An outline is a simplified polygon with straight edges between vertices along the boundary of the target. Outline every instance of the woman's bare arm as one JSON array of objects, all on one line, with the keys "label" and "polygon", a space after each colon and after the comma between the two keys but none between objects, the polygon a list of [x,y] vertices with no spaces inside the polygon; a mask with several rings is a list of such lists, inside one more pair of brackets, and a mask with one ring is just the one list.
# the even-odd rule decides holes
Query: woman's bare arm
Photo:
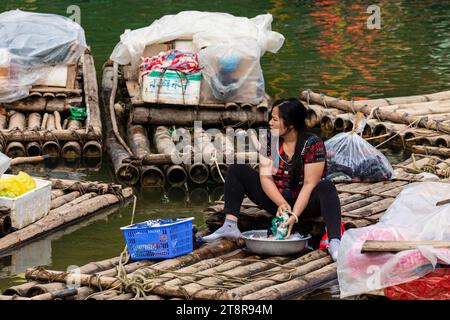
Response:
[{"label": "woman's bare arm", "polygon": [[305,164],[304,169],[304,182],[299,195],[296,201],[293,209],[293,213],[298,217],[302,214],[306,207],[309,201],[311,194],[313,190],[319,182],[322,176],[325,166],[325,161],[320,162],[312,163]]}]

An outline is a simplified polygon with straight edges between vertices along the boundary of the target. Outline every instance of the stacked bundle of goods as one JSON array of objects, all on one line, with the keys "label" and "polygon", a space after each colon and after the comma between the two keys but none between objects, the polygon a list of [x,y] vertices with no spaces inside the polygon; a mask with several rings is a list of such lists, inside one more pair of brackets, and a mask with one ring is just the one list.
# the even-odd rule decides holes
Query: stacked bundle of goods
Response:
[{"label": "stacked bundle of goods", "polygon": [[101,124],[98,106],[98,95],[94,63],[87,47],[83,29],[76,23],[64,17],[50,14],[31,13],[15,10],[0,14],[0,68],[0,110],[1,148],[9,157],[34,156],[45,153],[55,158],[63,157],[68,160],[79,159],[82,155],[86,157],[101,157]]}]

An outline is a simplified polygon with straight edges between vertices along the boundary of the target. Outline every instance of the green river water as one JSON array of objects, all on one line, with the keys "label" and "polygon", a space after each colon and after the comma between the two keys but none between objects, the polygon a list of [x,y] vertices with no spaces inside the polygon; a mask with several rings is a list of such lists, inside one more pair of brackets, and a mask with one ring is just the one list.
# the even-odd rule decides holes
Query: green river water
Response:
[{"label": "green river water", "polygon": [[[353,1],[321,0],[313,1],[265,0],[165,1],[65,0],[61,1],[27,0],[22,1],[2,0],[0,4],[0,12],[15,9],[58,14],[68,16],[67,8],[72,5],[80,6],[81,24],[85,30],[88,43],[92,49],[99,78],[102,64],[107,60],[124,29],[134,29],[146,26],[163,15],[173,14],[186,10],[225,12],[240,16],[253,17],[259,14],[271,13],[274,19],[272,29],[283,34],[287,40],[278,54],[267,53],[262,60],[267,93],[276,98],[296,96],[300,90],[311,89],[346,98],[374,98],[410,95],[448,90],[450,79],[450,1],[398,1],[380,0],[375,3],[381,7],[381,29],[367,29],[367,20],[371,14],[365,11],[372,1]],[[55,270],[63,270],[72,265],[80,266],[89,262],[117,256],[124,247],[124,241],[119,227],[129,224],[131,216],[131,206],[112,212],[107,212],[75,225],[66,228],[0,258],[0,290],[24,281],[23,273],[28,266],[42,265]],[[165,194],[136,190],[138,198],[135,222],[162,217],[194,216],[196,225],[200,227],[204,224],[201,212],[210,202],[219,198],[222,189],[208,185],[205,189],[190,190],[191,196],[189,200],[178,190],[167,190]],[[113,181],[111,165],[106,155],[97,170],[47,169],[40,172],[49,176],[104,181]],[[394,164],[404,158],[402,151],[393,149],[382,149]]]}]

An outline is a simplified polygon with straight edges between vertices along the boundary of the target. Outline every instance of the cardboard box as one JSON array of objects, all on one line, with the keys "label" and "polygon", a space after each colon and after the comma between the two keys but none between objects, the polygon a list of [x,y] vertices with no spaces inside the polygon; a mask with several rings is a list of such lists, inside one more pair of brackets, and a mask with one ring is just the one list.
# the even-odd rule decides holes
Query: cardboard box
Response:
[{"label": "cardboard box", "polygon": [[164,52],[173,49],[171,41],[167,43],[162,43],[149,45],[144,48],[143,57],[150,57],[158,55],[160,52]]},{"label": "cardboard box", "polygon": [[159,103],[184,105],[198,105],[200,96],[201,73],[197,73],[189,75],[174,71],[168,70],[163,74],[158,71],[153,71],[149,74],[145,75],[142,80],[142,89],[141,87],[142,98],[144,102],[155,103]]}]

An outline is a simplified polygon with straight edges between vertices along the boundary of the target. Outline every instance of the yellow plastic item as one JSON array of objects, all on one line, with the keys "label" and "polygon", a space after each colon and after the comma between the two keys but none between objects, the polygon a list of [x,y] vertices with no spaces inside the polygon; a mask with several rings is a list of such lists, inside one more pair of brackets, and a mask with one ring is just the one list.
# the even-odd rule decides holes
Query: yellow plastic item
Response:
[{"label": "yellow plastic item", "polygon": [[4,178],[0,178],[0,196],[5,197],[13,198],[17,197],[34,189],[38,186],[37,185],[33,178],[27,174],[23,172],[19,172],[19,174],[13,177]]}]

